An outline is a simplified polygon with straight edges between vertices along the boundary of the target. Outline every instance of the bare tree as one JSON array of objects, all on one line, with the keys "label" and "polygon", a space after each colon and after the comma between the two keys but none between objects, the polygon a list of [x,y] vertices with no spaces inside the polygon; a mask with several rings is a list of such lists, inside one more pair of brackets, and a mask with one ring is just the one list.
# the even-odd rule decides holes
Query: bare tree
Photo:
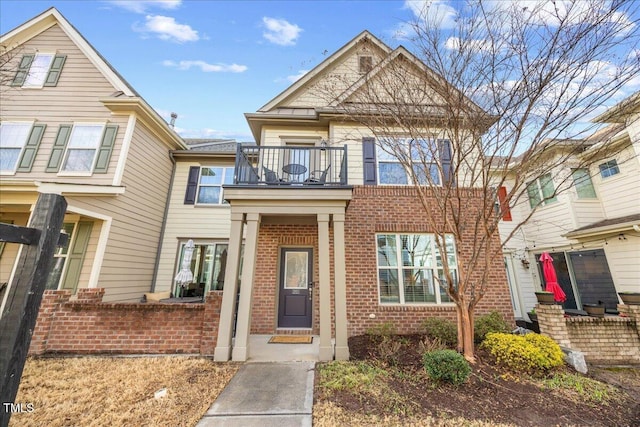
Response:
[{"label": "bare tree", "polygon": [[[546,176],[571,158],[575,167],[586,167],[605,150],[616,150],[612,144],[598,144],[583,138],[594,130],[584,123],[618,97],[640,70],[638,3],[615,0],[604,2],[599,0],[575,2],[529,2],[523,3],[470,1],[460,6],[453,20],[445,16],[439,2],[426,2],[418,19],[410,25],[406,35],[416,57],[399,48],[355,83],[349,77],[334,75],[334,81],[319,88],[326,96],[333,92],[333,105],[347,118],[369,129],[376,137],[377,148],[398,161],[402,168],[390,169],[386,178],[392,183],[395,178],[414,184],[426,219],[436,236],[436,244],[442,256],[444,276],[438,279],[456,305],[458,322],[458,348],[469,361],[474,361],[474,309],[487,291],[491,269],[502,265],[502,248],[531,216],[535,210],[513,227],[510,235],[500,241],[498,225],[505,209],[527,200],[527,184]],[[538,205],[571,186],[570,177],[554,177],[555,187],[537,201]],[[449,262],[445,235],[453,235],[457,254],[457,273]],[[509,173],[512,182],[496,212],[496,189],[504,185]],[[337,87],[348,87],[337,103],[334,99]],[[588,157],[575,158],[586,147],[590,147]],[[471,230],[475,238],[470,242],[461,238]],[[471,193],[480,200],[469,204]],[[445,22],[451,24],[453,28],[442,28]],[[463,244],[472,250],[460,251]]]}]

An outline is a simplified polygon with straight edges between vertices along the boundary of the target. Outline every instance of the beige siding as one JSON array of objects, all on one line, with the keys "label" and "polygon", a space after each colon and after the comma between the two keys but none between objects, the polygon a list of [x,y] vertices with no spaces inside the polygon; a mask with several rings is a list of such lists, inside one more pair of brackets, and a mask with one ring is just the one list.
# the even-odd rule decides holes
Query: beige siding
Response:
[{"label": "beige siding", "polygon": [[[8,282],[17,256],[20,245],[13,243],[5,243],[4,248],[0,256],[0,284]],[[0,217],[0,222],[12,223],[15,225],[26,226],[28,223],[30,215],[27,213],[2,213]]]},{"label": "beige siding", "polygon": [[228,241],[230,230],[230,209],[228,205],[214,206],[185,205],[184,201],[190,166],[234,166],[233,161],[222,161],[205,160],[201,161],[177,161],[173,186],[171,190],[170,201],[165,232],[161,248],[159,266],[155,289],[157,291],[170,290],[175,276],[175,268],[177,260],[177,253],[180,241],[190,239],[201,242],[210,241]]},{"label": "beige siding", "polygon": [[636,292],[640,290],[640,244],[636,243],[640,241],[640,233],[631,231],[624,233],[626,240],[620,240],[615,236],[608,240],[607,245],[603,245],[607,260],[616,288],[617,292],[628,291],[634,291]]},{"label": "beige siding", "polygon": [[136,301],[150,289],[164,212],[164,209],[172,167],[167,148],[156,139],[151,132],[138,121],[129,152],[122,183],[126,188],[125,194],[119,196],[101,197],[74,197],[69,200],[69,205],[112,217],[112,221],[99,278],[98,286],[107,288],[105,301]]},{"label": "beige siding", "polygon": [[282,104],[290,107],[322,107],[328,105],[335,97],[339,95],[363,76],[359,72],[359,55],[364,54],[373,56],[373,62],[374,66],[383,58],[382,51],[378,48],[370,43],[364,43],[362,46],[349,52],[346,56],[340,58],[324,70],[322,74],[308,84],[305,89],[293,94],[289,99],[284,101]]},{"label": "beige siding", "polygon": [[601,203],[598,199],[592,200],[584,200],[576,199],[571,202],[571,207],[575,220],[576,228],[582,227],[600,221],[604,219],[604,211]]},{"label": "beige siding", "polygon": [[86,122],[110,123],[119,125],[117,141],[111,159],[107,174],[95,174],[89,178],[93,184],[111,184],[126,124],[126,117],[112,117],[110,111],[97,100],[112,94],[115,89],[63,31],[59,26],[55,25],[27,42],[19,49],[19,53],[13,60],[10,68],[16,68],[16,63],[23,55],[37,51],[68,55],[57,86],[38,88],[14,88],[3,86],[1,120],[36,121],[47,125],[31,173],[15,173],[15,179],[34,179],[38,180],[77,183],[86,183],[88,177],[61,177],[54,173],[44,173],[59,125]]},{"label": "beige siding", "polygon": [[[594,184],[596,186],[604,208],[605,214],[607,218],[613,218],[640,213],[640,200],[637,196],[640,186],[640,167],[639,160],[632,146],[630,146],[618,155],[614,157],[617,161],[620,173],[606,178],[602,178],[597,165],[593,168],[592,172]],[[607,158],[597,163],[599,164],[603,163],[611,159]]]}]

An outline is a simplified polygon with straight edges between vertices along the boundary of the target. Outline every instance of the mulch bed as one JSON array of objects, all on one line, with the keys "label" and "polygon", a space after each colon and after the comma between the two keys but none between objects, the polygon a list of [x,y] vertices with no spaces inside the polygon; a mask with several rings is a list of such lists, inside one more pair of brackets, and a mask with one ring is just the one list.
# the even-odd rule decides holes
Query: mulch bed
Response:
[{"label": "mulch bed", "polygon": [[[511,372],[495,365],[490,355],[479,349],[471,377],[462,386],[443,384],[435,385],[427,378],[422,365],[419,343],[424,337],[416,335],[396,337],[400,344],[399,350],[388,356],[380,353],[380,337],[367,335],[349,338],[350,360],[362,360],[380,363],[393,367],[387,382],[388,388],[404,399],[401,408],[407,409],[407,416],[429,416],[445,418],[462,417],[468,420],[480,420],[498,423],[510,423],[521,426],[640,426],[640,375],[634,384],[624,389],[610,380],[618,391],[615,398],[606,405],[570,399],[551,390],[542,388],[524,373]],[[379,397],[343,392],[334,392],[328,399],[334,404],[349,412],[384,416],[390,409],[380,404]],[[317,395],[316,400],[325,397]],[[563,368],[569,373],[571,368]]]}]

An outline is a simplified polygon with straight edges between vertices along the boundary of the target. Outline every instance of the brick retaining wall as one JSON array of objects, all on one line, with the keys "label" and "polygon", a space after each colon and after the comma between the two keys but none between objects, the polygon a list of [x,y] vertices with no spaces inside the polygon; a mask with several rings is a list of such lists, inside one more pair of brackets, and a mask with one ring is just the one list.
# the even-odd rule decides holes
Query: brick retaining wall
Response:
[{"label": "brick retaining wall", "polygon": [[564,311],[560,305],[543,305],[537,304],[536,309],[541,333],[554,339],[559,345],[583,352],[586,360],[592,363],[607,364],[615,364],[640,363],[640,306],[624,305],[617,306],[621,316],[607,316],[603,318],[575,316],[571,317],[564,317]]},{"label": "brick retaining wall", "polygon": [[196,304],[129,303],[103,303],[104,288],[78,289],[78,299],[70,302],[71,292],[66,290],[54,291],[45,291],[38,316],[29,351],[30,356],[48,353],[97,354],[213,354],[217,338],[218,326],[222,295],[220,291],[209,292],[204,303]]}]

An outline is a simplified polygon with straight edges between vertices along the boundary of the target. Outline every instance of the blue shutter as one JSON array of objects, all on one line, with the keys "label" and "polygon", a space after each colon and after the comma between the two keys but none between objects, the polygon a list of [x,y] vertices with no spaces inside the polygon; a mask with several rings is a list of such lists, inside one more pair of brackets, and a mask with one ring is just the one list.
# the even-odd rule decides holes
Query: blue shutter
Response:
[{"label": "blue shutter", "polygon": [[189,171],[188,180],[185,197],[184,204],[191,204],[191,205],[195,204],[197,188],[200,170],[200,166],[192,166]]},{"label": "blue shutter", "polygon": [[30,172],[38,150],[46,125],[47,124],[35,124],[32,129],[19,162],[17,170],[19,172]]},{"label": "blue shutter", "polygon": [[44,86],[56,86],[58,82],[62,69],[66,59],[66,55],[55,55],[52,62],[51,66],[44,83]]},{"label": "blue shutter", "polygon": [[363,175],[364,185],[377,185],[376,168],[376,162],[375,139],[376,138],[366,137],[362,139],[363,151]]},{"label": "blue shutter", "polygon": [[96,163],[94,170],[94,173],[106,173],[108,168],[109,162],[114,145],[117,133],[118,127],[117,125],[107,125],[105,128],[102,141],[98,151]]},{"label": "blue shutter", "polygon": [[21,60],[18,66],[18,70],[10,86],[22,86],[28,75],[29,70],[32,62],[35,56],[36,55],[30,54],[32,55],[24,55]]},{"label": "blue shutter", "polygon": [[46,168],[45,172],[57,172],[60,168],[65,149],[71,133],[73,126],[71,125],[60,125],[49,160]]}]

